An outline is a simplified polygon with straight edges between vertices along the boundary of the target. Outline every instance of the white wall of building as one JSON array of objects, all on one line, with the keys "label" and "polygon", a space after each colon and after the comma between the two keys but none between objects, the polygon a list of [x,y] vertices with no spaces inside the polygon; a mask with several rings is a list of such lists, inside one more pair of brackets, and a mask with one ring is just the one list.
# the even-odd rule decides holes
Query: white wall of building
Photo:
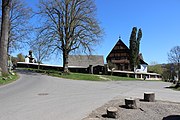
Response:
[{"label": "white wall of building", "polygon": [[147,66],[149,66],[145,64],[141,64],[140,67],[140,69],[136,69],[136,72],[143,73],[147,73]]},{"label": "white wall of building", "polygon": [[27,56],[25,59],[25,63],[29,63],[29,58]]}]

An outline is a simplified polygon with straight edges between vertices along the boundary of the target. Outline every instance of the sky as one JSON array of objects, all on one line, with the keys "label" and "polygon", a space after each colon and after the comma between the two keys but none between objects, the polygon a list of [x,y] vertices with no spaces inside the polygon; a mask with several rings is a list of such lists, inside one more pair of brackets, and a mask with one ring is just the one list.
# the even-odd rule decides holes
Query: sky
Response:
[{"label": "sky", "polygon": [[[100,26],[103,28],[104,32],[103,38],[101,44],[96,47],[96,51],[92,54],[99,55],[103,55],[105,60],[107,56],[114,46],[118,40],[120,35],[123,42],[129,47],[129,40],[131,32],[133,27],[142,28],[143,36],[140,43],[140,51],[143,55],[145,61],[149,64],[153,62],[160,64],[164,63],[168,63],[168,59],[167,54],[174,46],[180,45],[180,0],[95,0],[97,10],[96,12],[98,21],[100,22]],[[36,9],[36,5],[38,0],[26,0],[27,4],[35,9]],[[58,64],[62,64],[61,60],[57,60],[52,59],[45,63]],[[28,51],[26,51],[28,55]]]}]

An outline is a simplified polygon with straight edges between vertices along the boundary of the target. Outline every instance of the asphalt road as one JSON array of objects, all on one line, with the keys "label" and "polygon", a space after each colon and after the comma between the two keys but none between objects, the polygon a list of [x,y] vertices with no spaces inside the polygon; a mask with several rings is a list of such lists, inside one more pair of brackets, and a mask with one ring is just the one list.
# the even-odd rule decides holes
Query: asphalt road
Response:
[{"label": "asphalt road", "polygon": [[19,71],[20,76],[21,76],[19,80],[8,85],[0,86],[0,120],[80,120],[85,117],[93,110],[101,106],[105,103],[112,99],[117,98],[134,97],[143,98],[143,93],[147,91],[151,92],[155,92],[156,96],[156,99],[161,100],[165,100],[169,101],[180,102],[180,92],[171,90],[172,89],[163,88],[170,85],[170,83],[160,82],[135,81],[126,81],[112,82],[114,81],[104,82],[80,81],[62,79],[39,74],[25,71]]}]

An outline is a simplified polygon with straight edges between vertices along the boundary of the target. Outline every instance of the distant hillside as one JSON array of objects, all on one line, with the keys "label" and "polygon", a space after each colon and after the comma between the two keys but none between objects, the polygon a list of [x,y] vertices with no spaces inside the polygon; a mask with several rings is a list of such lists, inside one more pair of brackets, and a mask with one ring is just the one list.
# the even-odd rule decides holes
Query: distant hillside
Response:
[{"label": "distant hillside", "polygon": [[176,65],[171,64],[173,63],[169,63],[167,64],[163,64],[149,65],[148,68],[148,72],[154,72],[162,75],[163,79],[167,80],[170,79],[174,79],[174,76],[177,76],[176,72],[178,68],[178,66]]}]

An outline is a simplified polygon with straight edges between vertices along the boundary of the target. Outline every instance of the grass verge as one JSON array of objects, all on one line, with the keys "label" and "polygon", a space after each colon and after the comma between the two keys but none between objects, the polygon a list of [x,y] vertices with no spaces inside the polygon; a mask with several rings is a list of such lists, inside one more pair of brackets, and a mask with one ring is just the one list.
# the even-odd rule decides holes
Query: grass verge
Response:
[{"label": "grass verge", "polygon": [[180,87],[176,88],[173,89],[179,91],[180,91]]},{"label": "grass verge", "polygon": [[18,79],[19,77],[15,72],[15,75],[12,75],[10,74],[4,77],[2,76],[0,76],[0,85],[4,85],[12,82]]},{"label": "grass verge", "polygon": [[180,87],[171,86],[168,88],[172,88],[171,89],[176,91],[180,91]]},{"label": "grass verge", "polygon": [[171,89],[176,91],[180,91],[180,86],[178,86],[175,84],[173,85],[172,85],[168,87],[165,88]]}]

